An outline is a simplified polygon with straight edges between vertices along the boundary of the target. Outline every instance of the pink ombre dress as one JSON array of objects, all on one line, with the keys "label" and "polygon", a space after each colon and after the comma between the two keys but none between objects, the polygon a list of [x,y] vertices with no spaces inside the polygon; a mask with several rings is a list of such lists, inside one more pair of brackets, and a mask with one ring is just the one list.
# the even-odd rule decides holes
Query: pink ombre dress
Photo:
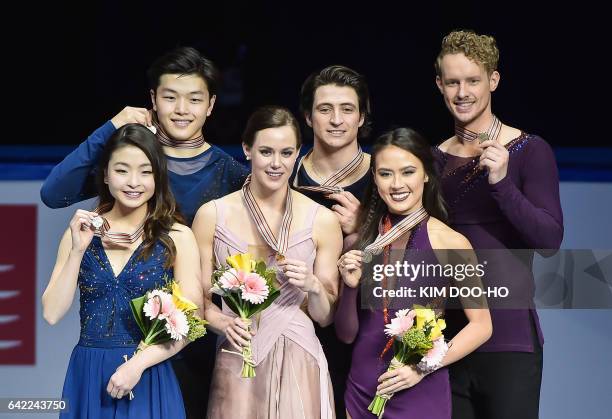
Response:
[{"label": "pink ombre dress", "polygon": [[[211,418],[269,418],[274,419],[297,418],[315,418],[330,419],[335,417],[333,395],[326,359],[310,318],[300,307],[305,300],[306,294],[286,281],[282,273],[278,278],[281,293],[271,306],[262,312],[259,320],[252,322],[257,333],[252,340],[253,355],[256,373],[255,378],[241,378],[242,358],[236,354],[221,352],[222,348],[235,351],[226,339],[222,339],[217,355],[212,381],[207,416]],[[215,200],[217,221],[214,238],[214,253],[216,264],[221,265],[229,255],[248,252],[248,244],[225,226],[227,208],[222,200]],[[319,205],[313,202],[308,210],[304,227],[290,235],[286,257],[303,260],[312,270],[316,252],[312,236],[313,223]],[[275,264],[272,249],[266,262],[271,266]],[[223,312],[229,315],[236,315],[223,303]]]}]

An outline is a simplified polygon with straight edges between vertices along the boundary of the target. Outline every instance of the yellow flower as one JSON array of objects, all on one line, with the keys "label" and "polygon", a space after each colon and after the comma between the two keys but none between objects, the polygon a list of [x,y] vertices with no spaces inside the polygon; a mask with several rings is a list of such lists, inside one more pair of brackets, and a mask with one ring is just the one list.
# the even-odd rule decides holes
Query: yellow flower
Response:
[{"label": "yellow flower", "polygon": [[435,322],[435,314],[433,310],[424,307],[419,305],[415,305],[414,308],[416,315],[416,325],[418,329],[423,329],[428,322]]},{"label": "yellow flower", "polygon": [[248,252],[243,254],[238,254],[230,256],[226,258],[226,262],[232,267],[236,269],[245,273],[249,273],[255,269],[256,262],[252,258]]},{"label": "yellow flower", "polygon": [[180,310],[184,312],[192,311],[198,308],[195,304],[184,297],[178,283],[174,280],[172,283],[172,295],[173,301],[176,307]]},{"label": "yellow flower", "polygon": [[416,327],[420,329],[424,328],[426,324],[430,323],[433,326],[429,335],[432,341],[442,336],[442,330],[446,329],[446,324],[444,319],[436,319],[434,310],[421,306],[415,305],[414,309],[416,313]]},{"label": "yellow flower", "polygon": [[441,336],[442,336],[442,330],[446,329],[446,324],[444,320],[445,319],[438,319],[431,331],[430,333],[430,337],[432,341],[435,340]]}]

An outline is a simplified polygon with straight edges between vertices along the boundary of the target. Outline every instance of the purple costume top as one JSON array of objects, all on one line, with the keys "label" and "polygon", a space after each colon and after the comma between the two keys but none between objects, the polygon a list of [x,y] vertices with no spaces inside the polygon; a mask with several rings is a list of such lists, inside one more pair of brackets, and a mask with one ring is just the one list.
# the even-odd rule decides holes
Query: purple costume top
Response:
[{"label": "purple costume top", "polygon": [[[505,178],[493,185],[489,185],[486,170],[478,170],[478,157],[459,157],[444,152],[436,147],[433,151],[441,178],[442,192],[449,209],[450,226],[468,239],[474,249],[559,249],[563,236],[563,220],[559,194],[559,177],[554,155],[549,145],[542,138],[530,134],[523,133],[505,146],[509,152],[508,172]],[[531,313],[541,345],[543,340],[536,311],[532,308],[500,309],[491,309],[493,336],[477,350],[487,352],[513,351],[533,352]],[[450,309],[447,313],[447,323],[450,329],[459,330],[466,321],[462,311]],[[526,252],[529,260],[525,261],[532,285],[533,277],[530,271],[534,252]],[[533,289],[528,295],[533,303]]]},{"label": "purple costume top", "polygon": [[[353,419],[370,419],[375,416],[367,409],[375,395],[379,377],[387,370],[394,352],[390,349],[381,360],[380,355],[389,339],[384,333],[384,321],[382,309],[363,308],[359,301],[359,288],[350,288],[343,285],[343,291],[335,317],[336,333],[341,340],[347,342],[354,341],[351,369],[347,381],[345,397],[346,408]],[[448,369],[441,368],[423,379],[420,383],[408,389],[399,391],[387,402],[384,413],[385,419],[425,418],[432,419],[451,419],[451,396]],[[430,262],[437,261],[433,253],[427,230],[428,217],[413,229],[407,244],[404,259],[411,263]],[[395,299],[390,303],[389,318],[393,318],[397,309],[411,308],[415,304],[427,305],[431,300],[405,297],[400,299]],[[439,287],[448,285],[448,280],[427,277],[428,285]],[[399,222],[403,217],[391,217],[392,224]],[[417,287],[424,284],[412,284]]]}]

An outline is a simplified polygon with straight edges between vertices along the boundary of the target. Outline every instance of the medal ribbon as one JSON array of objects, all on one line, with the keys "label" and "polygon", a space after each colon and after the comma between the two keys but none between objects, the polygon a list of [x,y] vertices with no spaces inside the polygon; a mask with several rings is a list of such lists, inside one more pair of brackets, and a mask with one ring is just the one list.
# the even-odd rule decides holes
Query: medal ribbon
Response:
[{"label": "medal ribbon", "polygon": [[204,137],[202,133],[197,137],[193,139],[187,140],[176,140],[170,137],[164,130],[159,123],[157,118],[156,113],[153,113],[153,125],[156,129],[156,135],[160,143],[164,146],[175,148],[193,149],[201,147],[205,142]]},{"label": "medal ribbon", "polygon": [[500,120],[493,114],[493,119],[490,126],[485,132],[481,133],[477,133],[466,128],[460,125],[456,121],[455,126],[455,135],[463,141],[468,142],[472,142],[477,140],[481,143],[488,140],[496,140],[502,128],[502,124]]},{"label": "medal ribbon", "polygon": [[[375,242],[368,246],[365,251],[378,242],[379,244],[372,249],[381,249],[383,253],[383,265],[389,264],[391,249],[391,244],[398,238],[412,229],[427,217],[427,213],[422,206],[420,209],[408,215],[401,221],[392,228],[389,214],[386,214],[381,220],[379,227],[379,235]],[[389,322],[389,298],[386,293],[383,299],[383,321],[386,326]],[[379,357],[381,360],[393,345],[394,337],[390,337]],[[389,289],[386,275],[384,275],[382,281],[382,286],[383,290]]]},{"label": "medal ribbon", "polygon": [[95,228],[94,235],[109,241],[115,244],[122,245],[127,245],[132,244],[138,240],[142,236],[144,232],[144,223],[141,224],[134,232],[130,234],[121,232],[115,232],[110,230],[110,225],[107,219],[101,216],[93,218],[101,218],[102,222],[100,227]]},{"label": "medal ribbon", "polygon": [[312,154],[312,150],[311,150],[299,160],[296,175],[294,179],[293,186],[296,190],[305,191],[319,192],[327,194],[332,193],[338,193],[343,191],[342,187],[338,186],[337,185],[350,176],[360,167],[365,157],[365,155],[359,145],[358,152],[350,162],[333,174],[318,186],[298,186],[298,174],[302,166],[304,159]]},{"label": "medal ribbon", "polygon": [[373,243],[365,247],[364,252],[371,254],[380,254],[384,248],[412,229],[428,216],[426,210],[422,207],[408,215],[397,224],[384,233],[384,221],[388,215],[382,218],[379,227],[379,234]]},{"label": "medal ribbon", "polygon": [[277,259],[282,259],[287,251],[289,239],[289,232],[293,216],[292,209],[292,197],[290,188],[287,185],[287,195],[285,209],[282,219],[278,239],[276,238],[263,214],[252,193],[249,186],[251,182],[251,174],[246,179],[242,189],[242,197],[248,212],[256,227],[264,240],[277,254]]}]

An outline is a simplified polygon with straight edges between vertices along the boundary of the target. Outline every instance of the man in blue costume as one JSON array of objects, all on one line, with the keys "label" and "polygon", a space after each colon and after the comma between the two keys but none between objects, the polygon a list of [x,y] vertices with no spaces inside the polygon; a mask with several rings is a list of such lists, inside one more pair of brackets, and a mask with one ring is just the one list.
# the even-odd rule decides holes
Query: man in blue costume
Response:
[{"label": "man in blue costume", "polygon": [[127,107],[95,131],[59,164],[52,171],[41,188],[41,199],[49,208],[61,208],[95,196],[95,189],[93,185],[93,172],[103,146],[115,130],[128,123],[140,123],[153,128],[164,148],[168,161],[170,185],[182,213],[190,225],[197,210],[202,204],[237,190],[241,187],[249,171],[225,152],[205,140],[202,131],[205,122],[212,112],[215,104],[218,79],[218,73],[213,63],[193,48],[179,47],[156,60],[148,71],[152,104],[152,110],[141,108]]}]

